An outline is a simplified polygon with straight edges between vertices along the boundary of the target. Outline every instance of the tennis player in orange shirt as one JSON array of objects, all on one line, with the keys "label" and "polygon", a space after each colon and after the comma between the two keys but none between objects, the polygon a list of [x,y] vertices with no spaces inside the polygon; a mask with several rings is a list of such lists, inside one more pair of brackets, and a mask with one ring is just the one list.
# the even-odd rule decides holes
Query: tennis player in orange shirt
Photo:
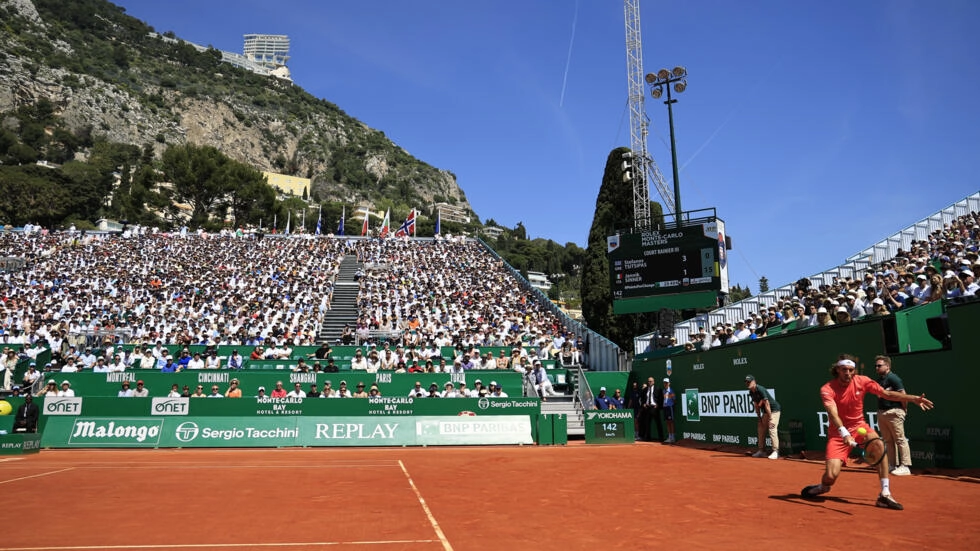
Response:
[{"label": "tennis player in orange shirt", "polygon": [[[840,474],[851,450],[857,443],[855,437],[859,429],[865,429],[867,440],[878,436],[864,420],[863,400],[867,392],[893,401],[917,403],[923,410],[931,410],[934,404],[923,395],[918,396],[884,389],[875,381],[863,375],[857,375],[855,358],[844,353],[831,368],[832,379],[821,387],[820,393],[823,404],[829,416],[830,432],[826,447],[825,471],[820,484],[807,486],[800,492],[803,498],[811,499],[828,492]],[[877,465],[881,489],[875,506],[902,511],[903,506],[892,497],[890,490],[887,462],[883,461]]]}]

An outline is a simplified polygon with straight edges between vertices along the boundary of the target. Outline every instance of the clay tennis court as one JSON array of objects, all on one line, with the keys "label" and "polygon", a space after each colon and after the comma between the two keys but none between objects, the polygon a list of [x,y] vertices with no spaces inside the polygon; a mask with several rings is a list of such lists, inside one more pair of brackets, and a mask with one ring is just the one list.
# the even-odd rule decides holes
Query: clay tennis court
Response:
[{"label": "clay tennis court", "polygon": [[791,549],[801,551],[855,547],[887,549],[965,549],[980,537],[980,485],[966,479],[926,476],[893,478],[893,493],[907,508],[901,512],[873,507],[879,484],[869,469],[845,471],[832,493],[821,502],[798,499],[799,489],[817,480],[823,464],[813,461],[752,459],[743,454],[650,444],[595,446],[574,443],[566,447],[523,447],[223,450],[44,450],[40,454],[0,460],[0,491],[5,497],[5,526],[0,542],[3,549],[32,550],[126,549],[291,549],[463,550],[692,549]]}]

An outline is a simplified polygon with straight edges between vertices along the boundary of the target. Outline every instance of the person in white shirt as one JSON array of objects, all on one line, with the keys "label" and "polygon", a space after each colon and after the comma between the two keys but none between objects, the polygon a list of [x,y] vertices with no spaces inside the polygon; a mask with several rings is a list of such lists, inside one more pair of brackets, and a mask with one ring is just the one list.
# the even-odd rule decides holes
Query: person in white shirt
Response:
[{"label": "person in white shirt", "polygon": [[407,397],[418,398],[424,397],[426,393],[422,387],[420,381],[415,381],[413,388],[409,392]]},{"label": "person in white shirt", "polygon": [[57,396],[60,397],[75,397],[75,394],[74,390],[70,388],[70,383],[68,380],[64,380],[61,384],[61,390],[58,391]]},{"label": "person in white shirt", "polygon": [[120,389],[117,394],[117,397],[133,397],[133,392],[130,386],[130,381],[123,381]]},{"label": "person in white shirt", "polygon": [[750,329],[746,326],[746,322],[741,320],[736,323],[736,330],[734,336],[740,341],[748,340],[752,333]]},{"label": "person in white shirt", "polygon": [[151,351],[148,348],[139,359],[139,369],[152,369],[156,367],[157,359],[153,356]]},{"label": "person in white shirt", "polygon": [[125,372],[126,366],[120,355],[116,354],[113,358],[113,361],[109,364],[108,368],[109,372]]},{"label": "person in white shirt", "polygon": [[179,385],[177,384],[173,384],[171,390],[166,397],[171,398],[177,398],[181,397],[181,393],[179,389]]},{"label": "person in white shirt", "polygon": [[[60,372],[66,373],[70,373],[79,372],[79,367],[73,360],[69,359],[67,363],[60,368]],[[104,368],[103,372],[107,372],[107,368]]]},{"label": "person in white shirt", "polygon": [[292,398],[306,398],[306,392],[302,390],[300,383],[294,383],[294,389],[287,393],[287,397]]},{"label": "person in white shirt", "polygon": [[221,359],[217,355],[216,351],[212,350],[209,354],[205,361],[205,369],[221,369]]},{"label": "person in white shirt", "polygon": [[136,384],[136,388],[133,390],[132,395],[134,397],[148,397],[149,395],[148,389],[146,389],[144,385],[144,381],[138,380]]},{"label": "person in white shirt", "polygon": [[381,364],[379,369],[386,370],[394,370],[397,363],[397,359],[390,349],[386,349],[380,359]]},{"label": "person in white shirt", "polygon": [[367,359],[363,355],[362,351],[359,349],[355,351],[355,355],[351,361],[351,370],[358,370],[367,371]]},{"label": "person in white shirt", "polygon": [[458,393],[454,387],[454,384],[451,382],[445,382],[445,390],[441,393],[441,397],[446,398],[453,398],[458,397]]},{"label": "person in white shirt", "polygon": [[95,365],[97,361],[97,357],[91,352],[91,348],[86,348],[86,352],[79,358],[81,362],[85,369],[91,369]]},{"label": "person in white shirt", "polygon": [[491,381],[489,385],[490,393],[490,397],[500,398],[504,398],[509,397],[495,381]]},{"label": "person in white shirt", "polygon": [[380,359],[376,350],[372,350],[369,355],[367,359],[367,363],[366,370],[369,373],[376,373],[380,369],[382,364]]},{"label": "person in white shirt", "polygon": [[199,370],[204,369],[205,364],[203,359],[201,357],[200,353],[195,353],[192,359],[188,361],[187,366],[187,370]]}]

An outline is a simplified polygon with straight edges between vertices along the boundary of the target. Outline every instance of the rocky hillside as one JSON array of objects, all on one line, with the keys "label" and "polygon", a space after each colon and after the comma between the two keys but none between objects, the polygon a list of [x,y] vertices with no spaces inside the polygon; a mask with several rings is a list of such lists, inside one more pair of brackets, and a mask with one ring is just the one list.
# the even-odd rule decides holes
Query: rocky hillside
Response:
[{"label": "rocky hillside", "polygon": [[169,145],[191,144],[213,146],[231,158],[264,170],[312,178],[314,199],[373,205],[383,203],[413,207],[442,201],[472,211],[453,174],[417,160],[377,131],[354,119],[330,102],[315,98],[296,85],[270,77],[259,76],[221,62],[218,51],[200,52],[176,37],[157,35],[149,25],[126,15],[122,9],[103,0],[0,0],[0,114],[48,99],[60,119],[70,130],[141,147],[151,145],[159,156]]}]

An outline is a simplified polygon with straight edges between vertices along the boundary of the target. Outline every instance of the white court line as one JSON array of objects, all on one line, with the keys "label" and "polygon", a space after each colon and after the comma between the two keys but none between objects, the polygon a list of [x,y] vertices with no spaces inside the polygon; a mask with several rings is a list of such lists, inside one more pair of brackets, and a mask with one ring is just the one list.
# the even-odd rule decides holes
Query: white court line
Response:
[{"label": "white court line", "polygon": [[438,540],[380,540],[378,541],[348,541],[326,542],[242,543],[191,544],[125,545],[73,546],[53,546],[4,548],[4,551],[62,551],[108,549],[186,549],[268,547],[274,548],[295,547],[355,545],[372,545],[430,543],[434,543]]},{"label": "white court line", "polygon": [[6,480],[0,481],[0,485],[1,484],[23,480],[55,474],[66,471],[75,469],[73,467],[69,467],[63,469],[32,475]]},{"label": "white court line", "polygon": [[398,464],[367,464],[345,465],[324,465],[307,463],[297,464],[244,465],[225,464],[203,465],[185,465],[160,463],[148,465],[144,464],[140,465],[77,465],[72,468],[79,469],[101,469],[124,470],[151,469],[165,469],[169,470],[184,469],[194,469],[217,470],[236,469],[240,468],[247,469],[282,468],[284,467],[303,468],[332,469],[393,467],[397,468]]},{"label": "white court line", "polygon": [[402,460],[397,460],[408,481],[416,495],[424,511],[434,529],[436,534],[441,542],[445,551],[452,551],[454,550],[442,531],[438,523],[435,519],[416,486],[403,463]]},{"label": "white court line", "polygon": [[20,461],[24,459],[21,457],[9,457],[11,458],[6,458],[0,459],[0,462],[15,461]]}]

